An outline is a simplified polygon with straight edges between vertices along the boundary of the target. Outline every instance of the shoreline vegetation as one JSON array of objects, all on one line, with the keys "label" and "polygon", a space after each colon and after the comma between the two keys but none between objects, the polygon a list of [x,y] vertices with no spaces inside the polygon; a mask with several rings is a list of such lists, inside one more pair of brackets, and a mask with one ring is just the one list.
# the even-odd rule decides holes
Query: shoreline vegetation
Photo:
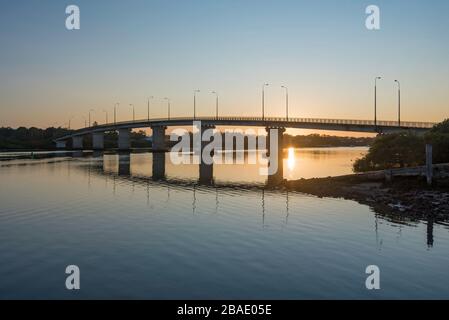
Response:
[{"label": "shoreline vegetation", "polygon": [[378,135],[374,140],[365,156],[356,160],[353,166],[354,172],[364,172],[389,169],[404,168],[421,166],[426,163],[426,158],[425,149],[427,144],[432,145],[433,149],[433,164],[444,163],[449,163],[449,119],[448,119],[436,125],[424,135],[418,135],[407,131],[398,133]]}]

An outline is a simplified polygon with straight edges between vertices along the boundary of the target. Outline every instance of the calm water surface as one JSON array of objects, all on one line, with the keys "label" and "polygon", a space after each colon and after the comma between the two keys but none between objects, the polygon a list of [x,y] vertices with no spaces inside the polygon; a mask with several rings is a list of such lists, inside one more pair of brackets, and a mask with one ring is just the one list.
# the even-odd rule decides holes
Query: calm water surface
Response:
[{"label": "calm water surface", "polygon": [[[367,206],[341,199],[321,198],[302,194],[264,188],[265,178],[258,175],[258,165],[221,165],[214,168],[215,185],[197,185],[198,165],[173,166],[167,154],[164,158],[147,153],[129,154],[83,155],[69,154],[65,157],[0,161],[0,298],[166,298],[179,299],[248,298],[286,299],[322,298],[449,298],[449,227],[442,224],[430,224],[425,221],[405,221],[375,213]],[[365,148],[292,149],[286,153],[284,178],[293,179],[351,173],[351,162],[365,152]],[[65,267],[71,264],[79,265],[81,272],[81,290],[76,292],[65,290]],[[365,267],[372,264],[379,265],[381,272],[381,291],[368,291],[365,287]],[[165,179],[154,181],[153,176],[153,163],[165,161]]]}]

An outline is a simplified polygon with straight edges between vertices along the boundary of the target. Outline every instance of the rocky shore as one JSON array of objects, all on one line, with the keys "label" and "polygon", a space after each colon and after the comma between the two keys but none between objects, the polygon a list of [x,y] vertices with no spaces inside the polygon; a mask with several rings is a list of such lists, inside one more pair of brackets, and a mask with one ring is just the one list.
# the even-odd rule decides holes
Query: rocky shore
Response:
[{"label": "rocky shore", "polygon": [[435,182],[433,186],[427,186],[423,177],[405,177],[395,178],[393,182],[377,181],[372,181],[361,178],[357,175],[347,175],[349,176],[323,178],[303,179],[286,182],[286,187],[289,189],[314,195],[321,197],[333,197],[354,200],[360,203],[368,205],[373,208],[376,212],[403,216],[412,219],[432,219],[442,221],[449,221],[449,179],[445,179]]}]

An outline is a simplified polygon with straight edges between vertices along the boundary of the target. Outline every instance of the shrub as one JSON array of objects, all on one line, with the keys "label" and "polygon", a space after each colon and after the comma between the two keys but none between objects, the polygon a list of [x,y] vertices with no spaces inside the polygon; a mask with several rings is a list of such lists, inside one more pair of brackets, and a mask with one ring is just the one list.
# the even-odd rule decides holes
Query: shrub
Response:
[{"label": "shrub", "polygon": [[408,132],[406,133],[398,133],[378,136],[370,148],[367,154],[363,158],[356,160],[353,167],[355,172],[360,172],[374,170],[381,170],[391,168],[414,166],[423,164],[425,160],[425,155],[423,151],[425,147],[425,141],[423,137]]}]

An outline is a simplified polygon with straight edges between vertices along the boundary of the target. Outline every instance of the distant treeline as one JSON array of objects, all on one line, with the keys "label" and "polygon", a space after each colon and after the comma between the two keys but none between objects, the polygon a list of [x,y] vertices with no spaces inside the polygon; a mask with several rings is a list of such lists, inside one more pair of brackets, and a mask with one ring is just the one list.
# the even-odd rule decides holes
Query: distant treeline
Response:
[{"label": "distant treeline", "polygon": [[293,136],[286,134],[284,137],[284,145],[298,148],[315,147],[342,147],[363,146],[367,146],[371,145],[375,138],[363,137],[343,137],[326,135],[312,134],[305,136],[299,135]]},{"label": "distant treeline", "polygon": [[[41,129],[33,127],[30,128],[20,127],[16,129],[2,127],[0,130],[0,150],[50,150],[55,149],[55,144],[53,140],[72,133],[74,131],[63,128],[53,128]],[[144,131],[140,131],[131,133],[131,139],[134,147],[150,147],[151,143],[146,138]],[[117,144],[117,132],[107,132],[104,137],[104,143],[106,148],[114,148]],[[90,135],[87,135],[84,140],[84,146],[89,149],[92,145],[92,139]],[[68,147],[71,147],[71,141],[68,141]]]},{"label": "distant treeline", "polygon": [[70,133],[72,131],[62,128],[55,128],[53,127],[45,129],[41,129],[33,127],[30,128],[20,127],[16,129],[2,127],[0,130],[0,150],[34,149],[38,150],[45,149],[52,149],[56,146],[52,140]]},{"label": "distant treeline", "polygon": [[[48,150],[55,149],[55,144],[53,140],[73,132],[74,131],[62,128],[53,128],[41,129],[33,127],[30,128],[20,127],[16,129],[10,128],[0,128],[0,150]],[[286,134],[284,136],[284,147],[332,147],[355,146],[368,146],[373,142],[373,138],[338,137],[334,136],[313,134],[305,136],[293,136]],[[133,147],[151,147],[151,142],[146,135],[144,131],[139,131],[131,133],[131,138]],[[104,142],[106,148],[115,148],[117,145],[117,132],[109,132],[105,134]],[[91,136],[87,135],[84,140],[84,146],[88,149],[92,144]],[[245,139],[245,147],[247,144],[247,139]],[[170,146],[177,142],[171,142]],[[71,142],[69,140],[68,148]]]},{"label": "distant treeline", "polygon": [[[347,137],[313,134],[305,136],[300,135],[292,136],[288,134],[284,134],[283,139],[284,147],[304,148],[313,147],[345,147],[366,146],[370,146],[373,142],[375,138],[363,137]],[[237,142],[237,140],[243,140],[244,148],[247,149],[248,147],[249,136],[244,135],[239,133],[235,133],[233,138],[234,142],[234,146]],[[226,138],[224,133],[222,133],[222,147],[225,148],[225,144]],[[190,131],[190,145],[193,146],[193,141],[192,134]],[[168,144],[173,146],[177,142],[172,142]],[[177,140],[180,141],[181,137]],[[240,136],[240,139],[236,138]],[[252,138],[256,138],[253,135]]]}]

